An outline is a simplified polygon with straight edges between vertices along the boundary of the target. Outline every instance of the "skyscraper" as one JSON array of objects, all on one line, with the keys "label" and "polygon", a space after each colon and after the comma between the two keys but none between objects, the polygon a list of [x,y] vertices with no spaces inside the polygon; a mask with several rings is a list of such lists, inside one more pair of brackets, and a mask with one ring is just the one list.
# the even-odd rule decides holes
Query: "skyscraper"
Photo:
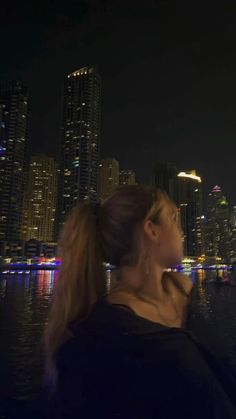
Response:
[{"label": "skyscraper", "polygon": [[181,223],[184,234],[185,239],[184,244],[185,255],[190,256],[201,256],[204,250],[202,232],[202,199],[201,178],[197,175],[195,170],[188,172],[182,172],[178,173],[178,205],[180,209]]},{"label": "skyscraper", "polygon": [[24,203],[22,229],[22,239],[25,240],[35,239],[44,242],[54,242],[55,211],[56,209],[57,187],[57,167],[53,158],[43,155],[31,156],[28,180],[24,195]]},{"label": "skyscraper", "polygon": [[178,171],[176,167],[171,163],[158,163],[155,167],[151,176],[151,185],[161,189],[167,192],[167,193],[173,201],[177,203],[178,199],[178,186],[177,177]]},{"label": "skyscraper", "polygon": [[113,191],[115,188],[119,186],[119,163],[116,159],[112,158],[106,158],[101,160],[101,162],[99,166],[99,192],[100,198],[102,201],[108,197]]},{"label": "skyscraper", "polygon": [[6,148],[6,134],[5,111],[5,105],[0,103],[0,159],[1,161],[5,160]]},{"label": "skyscraper", "polygon": [[63,104],[63,119],[61,135],[60,163],[59,165],[60,173],[59,182],[58,205],[57,220],[58,232],[63,224],[71,208],[81,201],[88,199],[95,203],[98,198],[98,169],[100,158],[100,137],[101,115],[101,80],[96,67],[92,66],[81,68],[66,76],[64,81]]},{"label": "skyscraper", "polygon": [[230,214],[230,222],[232,226],[232,227],[236,228],[236,206],[233,206]]},{"label": "skyscraper", "polygon": [[220,236],[219,231],[219,226],[216,220],[216,210],[217,202],[219,202],[222,197],[222,192],[220,187],[217,184],[208,195],[207,205],[206,212],[206,219],[204,223],[204,232],[206,239],[206,256],[211,257],[215,257],[219,256],[219,240]]},{"label": "skyscraper", "polygon": [[124,169],[120,171],[119,178],[119,184],[122,185],[134,185],[136,184],[135,177],[135,172],[132,170],[128,170]]},{"label": "skyscraper", "polygon": [[28,139],[29,107],[29,101],[27,88],[19,81],[0,82],[0,198],[0,242],[11,242],[20,240],[22,213],[22,200],[26,179],[28,160]]},{"label": "skyscraper", "polygon": [[232,255],[231,257],[232,261],[236,261],[236,206],[233,206],[231,213],[230,219],[231,233],[231,247]]},{"label": "skyscraper", "polygon": [[207,256],[214,257],[221,257],[225,262],[229,262],[231,258],[231,254],[232,250],[231,245],[231,230],[230,221],[229,206],[227,201],[220,188],[217,184],[208,195],[207,216],[206,224],[207,236],[207,245],[206,252]]}]

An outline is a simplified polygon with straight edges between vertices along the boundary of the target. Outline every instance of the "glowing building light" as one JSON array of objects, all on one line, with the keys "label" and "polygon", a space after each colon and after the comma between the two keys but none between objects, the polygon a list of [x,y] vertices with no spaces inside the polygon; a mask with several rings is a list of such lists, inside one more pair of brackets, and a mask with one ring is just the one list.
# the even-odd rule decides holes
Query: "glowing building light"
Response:
[{"label": "glowing building light", "polygon": [[213,186],[212,192],[221,192],[221,189],[217,184],[214,188]]},{"label": "glowing building light", "polygon": [[0,156],[5,154],[6,150],[7,149],[2,146],[0,146]]},{"label": "glowing building light", "polygon": [[70,78],[72,76],[79,76],[85,74],[89,73],[87,72],[91,73],[90,69],[91,70],[90,68],[89,71],[87,67],[85,67],[80,69],[79,69],[68,75],[67,74],[67,78]]},{"label": "glowing building light", "polygon": [[195,172],[191,173],[181,172],[177,175],[178,177],[187,178],[198,181],[200,184],[201,182],[201,178],[195,174],[193,173]]}]

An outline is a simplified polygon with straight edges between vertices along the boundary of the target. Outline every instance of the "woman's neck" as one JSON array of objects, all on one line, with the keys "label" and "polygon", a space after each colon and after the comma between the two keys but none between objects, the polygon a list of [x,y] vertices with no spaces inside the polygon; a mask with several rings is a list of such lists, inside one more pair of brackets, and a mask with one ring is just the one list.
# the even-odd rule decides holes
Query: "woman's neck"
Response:
[{"label": "woman's neck", "polygon": [[163,274],[165,270],[159,266],[156,266],[150,269],[149,273],[145,275],[145,273],[135,267],[127,267],[121,268],[119,278],[119,285],[116,287],[119,289],[130,293],[140,298],[144,299],[148,302],[161,302],[165,301],[167,294],[164,284],[164,278]]}]

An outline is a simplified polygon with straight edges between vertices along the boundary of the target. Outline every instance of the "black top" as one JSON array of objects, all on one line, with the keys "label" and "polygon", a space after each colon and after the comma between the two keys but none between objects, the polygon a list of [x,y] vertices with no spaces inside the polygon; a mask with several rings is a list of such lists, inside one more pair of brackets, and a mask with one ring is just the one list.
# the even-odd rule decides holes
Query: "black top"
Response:
[{"label": "black top", "polygon": [[169,327],[149,320],[137,315],[129,307],[121,305],[112,305],[103,299],[95,304],[88,318],[84,321],[73,325],[74,337],[61,346],[57,353],[57,364],[59,375],[57,390],[50,402],[49,417],[54,419],[114,419],[171,419],[175,418],[188,419],[236,419],[236,379],[218,358],[201,344],[187,328]]}]

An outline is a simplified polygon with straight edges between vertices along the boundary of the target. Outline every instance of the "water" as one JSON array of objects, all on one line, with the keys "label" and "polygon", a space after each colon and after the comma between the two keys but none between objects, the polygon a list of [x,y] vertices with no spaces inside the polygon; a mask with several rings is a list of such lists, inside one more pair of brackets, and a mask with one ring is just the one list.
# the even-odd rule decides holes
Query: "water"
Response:
[{"label": "water", "polygon": [[[18,400],[25,400],[35,398],[38,394],[42,371],[42,359],[38,352],[39,344],[53,296],[54,287],[58,277],[58,271],[33,271],[30,273],[0,274],[0,334],[1,338],[0,353],[0,365],[1,369],[0,380],[0,397]],[[236,367],[236,354],[234,345],[236,345],[236,287],[207,285],[204,284],[204,279],[208,274],[203,271],[190,273],[192,279],[195,283],[193,306],[193,314],[191,322],[191,326],[196,336],[204,342],[213,351],[220,354],[225,353]]]},{"label": "water", "polygon": [[[234,368],[235,375],[236,373],[236,291],[236,287],[234,287],[223,285],[218,286],[214,284],[207,283],[208,276],[216,275],[216,272],[199,270],[191,273],[191,276],[194,283],[193,301],[191,307],[192,315],[190,319],[190,328],[201,342],[205,344],[211,351],[222,358],[227,357]],[[220,276],[222,276],[224,272],[220,272]]]},{"label": "water", "polygon": [[52,301],[54,286],[58,276],[58,271],[46,271],[33,271],[29,274],[1,274],[0,279],[0,334],[1,338],[0,353],[0,361],[1,369],[0,382],[1,396],[8,397],[10,396],[16,399],[22,400],[35,397],[38,391],[42,366],[42,356],[40,356],[39,345],[43,328],[47,320],[47,315]]}]

